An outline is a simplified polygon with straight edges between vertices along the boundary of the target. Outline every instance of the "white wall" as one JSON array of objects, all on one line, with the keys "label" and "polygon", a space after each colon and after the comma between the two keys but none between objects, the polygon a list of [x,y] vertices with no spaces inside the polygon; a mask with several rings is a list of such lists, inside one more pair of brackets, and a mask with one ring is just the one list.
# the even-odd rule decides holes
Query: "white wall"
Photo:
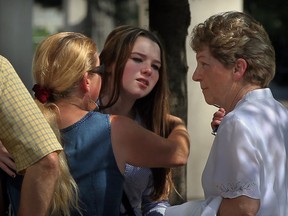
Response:
[{"label": "white wall", "polygon": [[[214,107],[207,105],[203,96],[198,82],[192,81],[192,75],[194,71],[196,63],[195,58],[195,54],[189,45],[190,37],[189,35],[187,38],[187,59],[189,68],[187,80],[188,92],[188,128],[191,140],[191,147],[190,156],[187,168],[187,196],[188,200],[200,198],[203,198],[203,192],[201,184],[201,177],[210,149],[214,137],[211,133],[211,129],[210,125],[213,113],[218,109]],[[189,0],[191,15],[191,25],[188,31],[190,36],[193,27],[200,22],[202,22],[210,16],[219,12],[234,10],[242,11],[243,5],[243,0],[235,0],[231,1],[223,0]]]}]

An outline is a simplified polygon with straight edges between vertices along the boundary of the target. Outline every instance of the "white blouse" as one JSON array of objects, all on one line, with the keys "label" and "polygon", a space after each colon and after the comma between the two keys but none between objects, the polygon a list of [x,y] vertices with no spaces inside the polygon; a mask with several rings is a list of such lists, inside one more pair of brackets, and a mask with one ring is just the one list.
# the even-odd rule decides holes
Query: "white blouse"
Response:
[{"label": "white blouse", "polygon": [[[288,165],[287,161],[288,135],[288,113],[287,109],[274,99],[269,88],[265,89],[260,89],[249,92],[237,105],[234,110],[226,115],[222,121],[219,127],[208,158],[202,177],[202,184],[206,200],[199,203],[198,207],[192,207],[193,208],[201,208],[201,213],[193,215],[216,215],[221,201],[218,197],[229,198],[234,198],[243,195],[256,199],[260,199],[260,208],[257,215],[266,216],[288,216]],[[213,206],[214,210],[208,214],[202,214],[207,208],[211,209],[211,200],[218,199],[218,204]],[[191,208],[192,204],[190,202],[190,213],[180,215],[192,215],[193,210]],[[178,206],[178,216],[182,205]]]}]

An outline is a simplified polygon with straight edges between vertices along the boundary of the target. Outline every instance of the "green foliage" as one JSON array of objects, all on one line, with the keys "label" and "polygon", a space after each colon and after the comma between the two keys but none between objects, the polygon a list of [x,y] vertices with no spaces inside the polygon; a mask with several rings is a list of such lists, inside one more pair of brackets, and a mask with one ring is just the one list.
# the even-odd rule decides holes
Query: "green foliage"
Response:
[{"label": "green foliage", "polygon": [[44,27],[36,27],[38,28],[34,28],[33,31],[33,47],[34,51],[35,49],[40,42],[46,37],[52,33],[50,32]]}]

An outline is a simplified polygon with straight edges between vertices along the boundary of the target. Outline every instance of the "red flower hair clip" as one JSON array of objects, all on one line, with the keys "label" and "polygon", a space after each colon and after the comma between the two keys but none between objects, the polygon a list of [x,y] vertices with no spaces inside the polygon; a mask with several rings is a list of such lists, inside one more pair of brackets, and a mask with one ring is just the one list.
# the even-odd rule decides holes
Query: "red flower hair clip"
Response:
[{"label": "red flower hair clip", "polygon": [[34,95],[36,98],[37,99],[42,103],[43,103],[43,104],[47,102],[47,101],[51,95],[51,91],[44,87],[42,87],[38,84],[35,84],[32,89],[35,93]]}]

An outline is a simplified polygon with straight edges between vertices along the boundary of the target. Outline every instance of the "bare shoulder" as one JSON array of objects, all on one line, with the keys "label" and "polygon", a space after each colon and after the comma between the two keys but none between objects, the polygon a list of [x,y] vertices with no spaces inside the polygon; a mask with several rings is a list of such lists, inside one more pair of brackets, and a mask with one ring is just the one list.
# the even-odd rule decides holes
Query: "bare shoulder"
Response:
[{"label": "bare shoulder", "polygon": [[127,117],[118,115],[110,115],[110,119],[111,127],[115,127],[113,128],[117,127],[115,128],[126,126],[131,126],[135,123],[132,120]]},{"label": "bare shoulder", "polygon": [[112,138],[115,137],[118,143],[118,140],[124,140],[132,137],[133,133],[135,133],[139,131],[139,127],[137,123],[134,122],[134,121],[127,117],[118,115],[110,115],[111,132]]}]

